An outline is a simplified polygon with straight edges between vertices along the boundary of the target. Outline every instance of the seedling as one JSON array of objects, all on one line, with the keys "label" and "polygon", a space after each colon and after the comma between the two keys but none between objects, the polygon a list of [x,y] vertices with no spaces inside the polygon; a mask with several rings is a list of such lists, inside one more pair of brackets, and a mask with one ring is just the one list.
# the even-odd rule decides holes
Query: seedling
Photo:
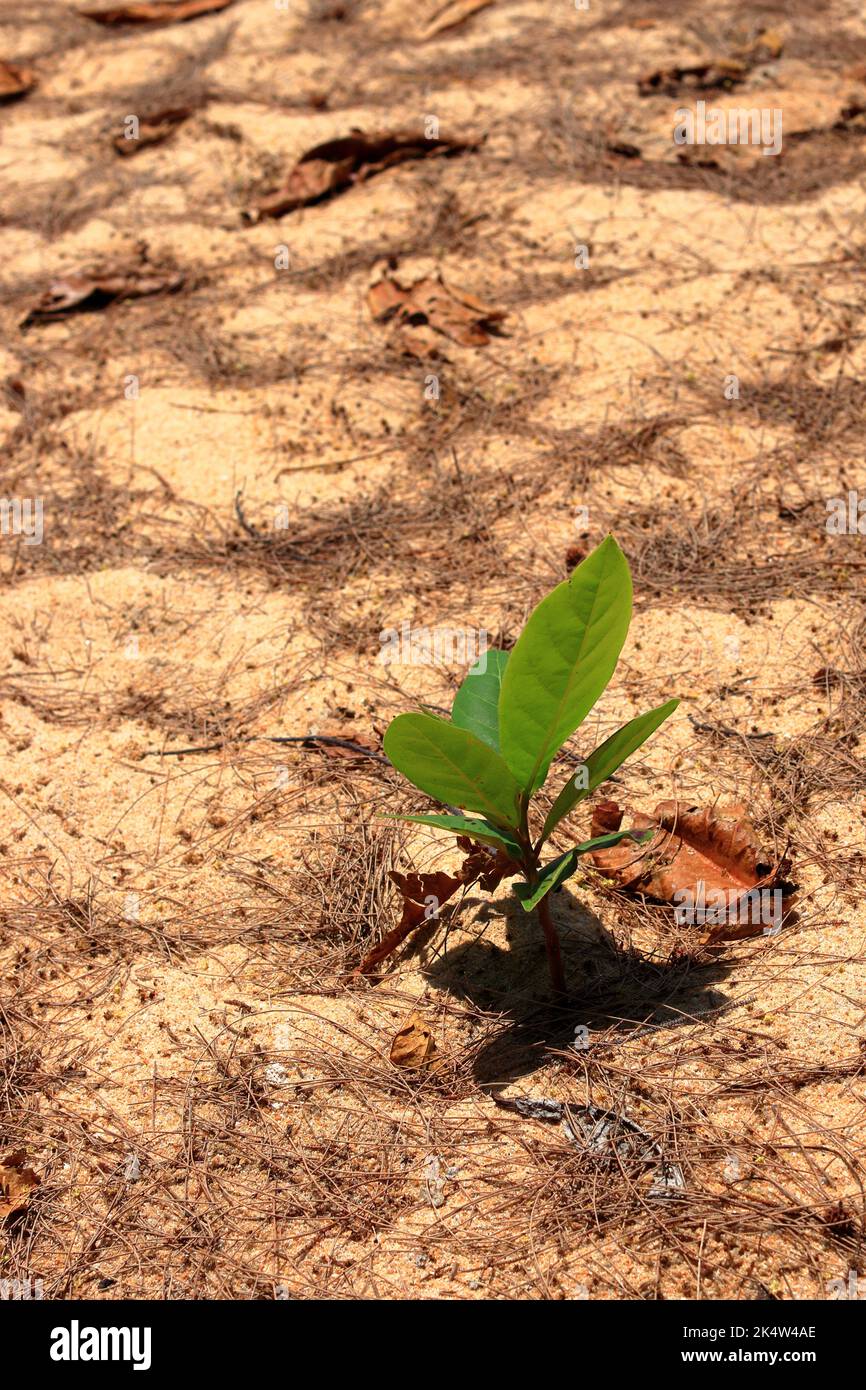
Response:
[{"label": "seedling", "polygon": [[[518,866],[524,878],[514,886],[525,911],[536,910],[544,935],[552,986],[559,995],[566,991],[558,936],[551,918],[547,895],[576,871],[581,856],[627,837],[642,839],[646,836],[624,830],[597,836],[542,865],[543,846],[559,823],[646,741],[679,704],[676,698],[626,723],[593,751],[559,791],[536,838],[530,827],[531,798],[543,787],[553,758],[583,722],[611,679],[628,631],[632,605],[632,585],[627,560],[610,535],[574,571],[570,578],[556,587],[536,606],[512,652],[490,649],[471,668],[454,698],[450,721],[422,710],[397,716],[387,729],[383,747],[390,762],[414,785],[448,808],[449,814],[407,816],[402,819],[441,828],[499,851]],[[480,813],[481,819],[463,815],[462,811]]]}]

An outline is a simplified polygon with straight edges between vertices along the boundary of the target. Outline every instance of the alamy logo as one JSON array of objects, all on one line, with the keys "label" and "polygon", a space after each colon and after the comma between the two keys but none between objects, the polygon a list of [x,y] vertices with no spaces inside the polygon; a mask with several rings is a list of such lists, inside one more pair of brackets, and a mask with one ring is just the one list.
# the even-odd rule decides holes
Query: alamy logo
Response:
[{"label": "alamy logo", "polygon": [[699,100],[694,111],[687,108],[679,108],[675,114],[674,142],[679,145],[727,145],[748,144],[762,146],[762,156],[780,155],[782,147],[782,109],[707,108],[706,101]]},{"label": "alamy logo", "polygon": [[26,545],[42,544],[43,536],[43,507],[42,498],[0,498],[0,535],[5,536],[11,535],[22,536]]},{"label": "alamy logo", "polygon": [[134,1370],[148,1370],[151,1365],[151,1327],[81,1327],[77,1319],[72,1321],[69,1327],[55,1327],[51,1333],[50,1358],[55,1361],[132,1361]]},{"label": "alamy logo", "polygon": [[829,535],[852,534],[866,534],[866,496],[861,497],[856,490],[848,490],[846,498],[838,497],[827,499],[826,504],[828,515],[825,528]]},{"label": "alamy logo", "polygon": [[704,880],[698,880],[695,894],[689,889],[679,889],[673,895],[677,925],[762,925],[766,935],[776,935],[781,928],[784,913],[782,889],[752,889],[745,892],[741,889],[707,889]]},{"label": "alamy logo", "polygon": [[489,634],[485,629],[459,628],[445,626],[436,628],[414,627],[404,620],[398,628],[383,629],[379,635],[381,647],[378,660],[384,664],[433,665],[465,665],[476,663],[475,670],[482,674],[486,669],[486,656]]},{"label": "alamy logo", "polygon": [[859,1288],[857,1271],[849,1268],[847,1280],[839,1278],[829,1281],[827,1288],[829,1296],[832,1300],[860,1300],[863,1296]]},{"label": "alamy logo", "polygon": [[12,1279],[0,1279],[0,1300],[4,1301],[11,1300],[43,1300],[43,1280],[29,1278],[24,1280]]}]

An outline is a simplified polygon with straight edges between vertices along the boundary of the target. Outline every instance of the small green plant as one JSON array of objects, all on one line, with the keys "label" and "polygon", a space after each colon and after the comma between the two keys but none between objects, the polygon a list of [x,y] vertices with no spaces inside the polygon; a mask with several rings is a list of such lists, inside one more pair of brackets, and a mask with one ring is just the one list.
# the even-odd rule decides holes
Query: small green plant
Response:
[{"label": "small green plant", "polygon": [[627,634],[632,610],[632,585],[627,560],[610,535],[574,571],[570,578],[553,589],[535,608],[512,652],[490,649],[472,667],[454,698],[450,721],[425,711],[402,714],[390,722],[383,749],[394,767],[421,790],[447,807],[481,814],[481,820],[460,814],[406,816],[401,819],[439,827],[506,854],[524,876],[515,889],[526,912],[536,908],[545,939],[551,979],[555,992],[564,994],[565,984],[558,938],[550,916],[547,894],[574,873],[583,853],[618,842],[631,832],[620,831],[589,839],[542,866],[542,847],[561,820],[621,765],[678,706],[676,698],[626,723],[591,753],[558,793],[535,839],[530,827],[531,797],[543,787],[554,755],[578,729],[610,681]]}]

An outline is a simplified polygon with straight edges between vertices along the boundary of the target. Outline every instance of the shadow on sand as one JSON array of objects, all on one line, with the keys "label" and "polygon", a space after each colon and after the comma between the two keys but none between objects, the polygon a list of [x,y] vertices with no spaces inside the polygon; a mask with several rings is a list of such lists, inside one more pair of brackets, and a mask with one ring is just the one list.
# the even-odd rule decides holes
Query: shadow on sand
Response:
[{"label": "shadow on sand", "polygon": [[[560,937],[569,992],[565,1001],[555,1001],[549,989],[542,932],[535,913],[525,913],[515,897],[494,903],[471,897],[464,902],[461,915],[473,913],[479,939],[449,949],[446,941],[443,953],[425,967],[425,975],[438,987],[504,1017],[507,1026],[477,1054],[474,1065],[476,1079],[490,1094],[543,1066],[547,1051],[575,1046],[575,1029],[588,1029],[590,1045],[593,1034],[605,1033],[606,1056],[611,1039],[650,1024],[657,1025],[660,1039],[684,1021],[715,1012],[729,1001],[714,987],[725,978],[731,965],[720,961],[697,964],[685,957],[671,962],[649,958],[632,949],[623,949],[592,912],[563,887],[552,895],[551,910]],[[484,940],[484,924],[504,915],[508,949]]]}]

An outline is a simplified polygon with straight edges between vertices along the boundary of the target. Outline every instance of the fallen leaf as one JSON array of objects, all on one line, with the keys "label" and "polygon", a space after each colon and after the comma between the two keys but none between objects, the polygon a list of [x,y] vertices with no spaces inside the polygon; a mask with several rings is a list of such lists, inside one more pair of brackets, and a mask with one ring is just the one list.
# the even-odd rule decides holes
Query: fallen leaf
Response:
[{"label": "fallen leaf", "polygon": [[375,321],[391,323],[402,347],[412,355],[424,358],[437,355],[439,348],[438,334],[463,346],[476,347],[486,345],[505,317],[505,312],[484,303],[464,290],[447,286],[440,277],[426,277],[407,287],[391,277],[387,276],[370,287],[367,296],[368,306]]},{"label": "fallen leaf", "polygon": [[21,322],[22,328],[34,323],[49,322],[74,312],[97,310],[116,300],[139,298],[165,292],[175,292],[183,285],[185,277],[180,273],[159,271],[139,266],[103,270],[99,272],[74,274],[57,278],[40,297]]},{"label": "fallen leaf", "polygon": [[82,16],[106,25],[116,25],[142,23],[167,23],[184,21],[206,14],[222,10],[232,4],[234,0],[131,0],[130,3],[108,8],[88,8],[77,11]]},{"label": "fallen leaf", "polygon": [[0,60],[0,101],[9,101],[22,97],[36,86],[37,81],[35,73],[29,69],[5,62]]},{"label": "fallen leaf", "polygon": [[366,974],[382,961],[391,955],[413,931],[427,922],[436,920],[439,908],[447,901],[462,884],[463,879],[443,872],[405,875],[391,870],[389,876],[398,889],[403,899],[403,908],[400,923],[384,936],[380,944],[366,954],[355,973]]},{"label": "fallen leaf", "polygon": [[[401,1025],[392,1042],[389,1056],[392,1064],[402,1069],[418,1069],[432,1064],[436,1067],[435,1055],[437,1050],[432,1032],[419,1012],[413,1011]],[[441,1059],[437,1064],[441,1066]]]},{"label": "fallen leaf", "polygon": [[26,1206],[32,1193],[41,1181],[38,1175],[30,1168],[25,1166],[26,1152],[22,1150],[17,1150],[0,1159],[0,1221],[4,1221],[8,1217]]},{"label": "fallen leaf", "polygon": [[444,4],[439,6],[431,15],[418,34],[420,40],[426,40],[445,30],[458,26],[473,14],[491,5],[494,0],[449,0]]},{"label": "fallen leaf", "polygon": [[121,155],[127,157],[133,155],[146,146],[162,143],[185,121],[193,114],[196,108],[192,106],[185,106],[161,111],[152,115],[140,118],[137,138],[129,138],[125,135],[116,136],[112,142],[116,151]]},{"label": "fallen leaf", "polygon": [[459,836],[456,843],[466,856],[456,875],[443,872],[402,874],[393,870],[388,875],[401,893],[403,907],[400,923],[390,932],[363,959],[354,974],[365,974],[393,953],[414,930],[438,919],[439,909],[461,888],[479,881],[487,892],[493,891],[504,878],[519,872],[519,866],[511,861],[505,853],[473,842],[467,837]]},{"label": "fallen leaf", "polygon": [[469,837],[457,836],[457,846],[467,855],[460,870],[461,881],[467,886],[478,881],[487,892],[493,892],[503,878],[511,877],[520,872],[520,866],[503,851],[473,842]]},{"label": "fallen leaf", "polygon": [[356,183],[362,182],[390,167],[407,161],[437,156],[450,156],[477,148],[479,142],[425,137],[424,132],[403,131],[368,134],[356,130],[346,137],[326,142],[307,151],[290,172],[283,187],[268,195],[243,213],[244,220],[253,223],[267,217],[279,217],[294,209],[314,203]]},{"label": "fallen leaf", "polygon": [[[702,939],[703,945],[761,934],[764,929],[759,913],[745,912],[746,921],[740,921],[737,907],[753,889],[779,889],[783,900],[792,896],[795,887],[784,879],[791,867],[785,858],[776,859],[762,847],[751,821],[740,808],[720,809],[691,806],[684,802],[663,801],[655,809],[651,817],[639,812],[631,818],[635,831],[655,830],[651,839],[638,846],[624,842],[610,848],[594,851],[590,857],[596,868],[627,891],[663,902],[682,903],[682,894],[689,893],[696,904],[702,899],[708,904],[707,923],[711,928]],[[624,811],[614,802],[601,802],[593,811],[592,836],[620,829]],[[729,905],[723,922],[714,922],[710,905],[721,891]]]}]

